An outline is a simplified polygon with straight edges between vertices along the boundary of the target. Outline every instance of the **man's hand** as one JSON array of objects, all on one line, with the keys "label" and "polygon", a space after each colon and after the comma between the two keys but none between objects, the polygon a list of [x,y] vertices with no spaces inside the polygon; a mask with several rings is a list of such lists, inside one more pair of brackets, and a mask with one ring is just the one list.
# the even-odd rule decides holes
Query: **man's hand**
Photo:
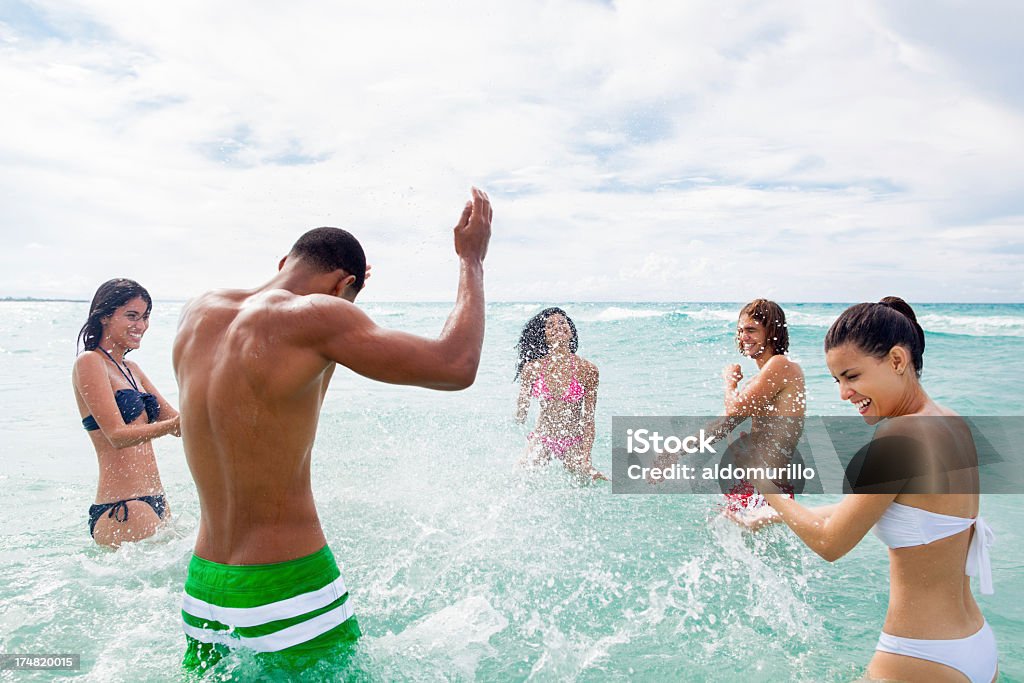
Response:
[{"label": "man's hand", "polygon": [[461,257],[476,260],[482,262],[486,254],[491,232],[491,220],[493,212],[487,194],[481,190],[474,187],[472,191],[472,200],[467,202],[458,223],[454,229],[455,252]]},{"label": "man's hand", "polygon": [[724,380],[731,386],[737,385],[743,378],[742,370],[740,364],[732,364],[725,367],[722,374]]}]

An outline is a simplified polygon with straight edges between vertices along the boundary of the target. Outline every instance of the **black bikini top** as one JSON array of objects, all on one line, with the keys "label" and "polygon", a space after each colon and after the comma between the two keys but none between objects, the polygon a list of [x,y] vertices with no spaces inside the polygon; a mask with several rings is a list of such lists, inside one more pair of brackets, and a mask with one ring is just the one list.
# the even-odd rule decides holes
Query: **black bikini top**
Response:
[{"label": "black bikini top", "polygon": [[[99,348],[118,369],[133,388],[129,389],[121,389],[115,392],[115,400],[125,424],[131,423],[145,411],[149,422],[155,422],[159,416],[159,401],[153,394],[141,392],[136,381],[127,365],[122,368],[105,349]],[[82,419],[83,428],[88,431],[94,431],[101,428],[91,414]]]}]

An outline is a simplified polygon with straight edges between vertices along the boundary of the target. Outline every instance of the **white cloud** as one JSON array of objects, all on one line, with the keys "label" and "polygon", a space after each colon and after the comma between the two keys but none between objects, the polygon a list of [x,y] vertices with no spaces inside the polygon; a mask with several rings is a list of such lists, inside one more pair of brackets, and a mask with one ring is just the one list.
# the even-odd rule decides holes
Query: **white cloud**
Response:
[{"label": "white cloud", "polygon": [[[913,300],[1021,300],[1022,206],[1018,195],[1024,129],[1011,63],[976,80],[978,64],[995,70],[1010,41],[960,35],[954,47],[940,43],[935,26],[967,15],[991,22],[993,12],[943,6],[920,27],[878,5],[626,2],[610,5],[566,1],[462,4],[184,3],[44,2],[0,18],[0,82],[10,106],[0,112],[0,265],[0,295],[91,296],[93,286],[114,275],[134,276],[161,298],[186,297],[215,286],[253,286],[271,275],[278,259],[305,228],[328,224],[349,228],[363,240],[375,269],[370,299],[450,299],[457,276],[449,232],[471,183],[489,188],[497,209],[486,283],[490,299],[558,301],[615,299],[744,300],[766,293],[784,300],[857,300],[894,292]],[[31,242],[47,245],[45,250],[13,248]]]}]

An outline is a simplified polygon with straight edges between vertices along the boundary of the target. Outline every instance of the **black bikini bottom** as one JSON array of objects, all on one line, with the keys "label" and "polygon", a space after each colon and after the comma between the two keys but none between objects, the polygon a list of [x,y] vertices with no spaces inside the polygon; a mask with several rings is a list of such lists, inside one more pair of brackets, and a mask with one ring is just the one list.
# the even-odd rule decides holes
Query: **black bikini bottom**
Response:
[{"label": "black bikini bottom", "polygon": [[123,523],[128,520],[129,513],[127,503],[131,501],[141,501],[149,504],[159,518],[163,519],[166,512],[166,500],[163,494],[152,496],[143,496],[112,502],[92,505],[89,509],[89,522],[90,536],[94,535],[94,529],[97,522],[104,513],[109,517]]}]

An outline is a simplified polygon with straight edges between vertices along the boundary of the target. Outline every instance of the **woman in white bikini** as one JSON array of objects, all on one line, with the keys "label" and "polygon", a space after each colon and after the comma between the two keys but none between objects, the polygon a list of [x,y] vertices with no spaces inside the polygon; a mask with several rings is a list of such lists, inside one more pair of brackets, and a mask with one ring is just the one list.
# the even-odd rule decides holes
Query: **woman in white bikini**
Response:
[{"label": "woman in white bikini", "polygon": [[521,383],[515,419],[520,423],[525,422],[532,397],[539,398],[541,408],[535,428],[528,437],[527,464],[545,464],[554,459],[561,460],[567,470],[586,480],[608,479],[591,465],[591,453],[595,432],[594,424],[599,374],[594,364],[576,355],[578,340],[575,324],[561,308],[547,308],[528,321],[517,344],[518,358],[515,379]]},{"label": "woman in white bikini", "polygon": [[[918,381],[923,366],[924,334],[910,306],[900,298],[888,297],[876,304],[858,304],[846,310],[833,324],[825,339],[826,361],[845,401],[850,401],[869,425],[878,424],[861,471],[904,469],[903,473],[875,478],[888,492],[848,495],[838,504],[811,509],[772,491],[772,482],[756,482],[773,510],[753,515],[730,514],[735,521],[753,529],[779,520],[789,526],[807,546],[831,563],[846,554],[871,530],[890,548],[890,600],[880,639],[867,669],[870,678],[906,681],[990,683],[997,676],[997,649],[994,635],[973,597],[968,576],[978,576],[982,594],[993,593],[989,550],[994,534],[980,517],[975,448],[968,425],[953,412],[933,402]],[[870,450],[886,442],[898,444],[898,448],[876,448],[893,453],[872,464]],[[904,471],[907,460],[917,463],[924,476],[912,477]]]}]

